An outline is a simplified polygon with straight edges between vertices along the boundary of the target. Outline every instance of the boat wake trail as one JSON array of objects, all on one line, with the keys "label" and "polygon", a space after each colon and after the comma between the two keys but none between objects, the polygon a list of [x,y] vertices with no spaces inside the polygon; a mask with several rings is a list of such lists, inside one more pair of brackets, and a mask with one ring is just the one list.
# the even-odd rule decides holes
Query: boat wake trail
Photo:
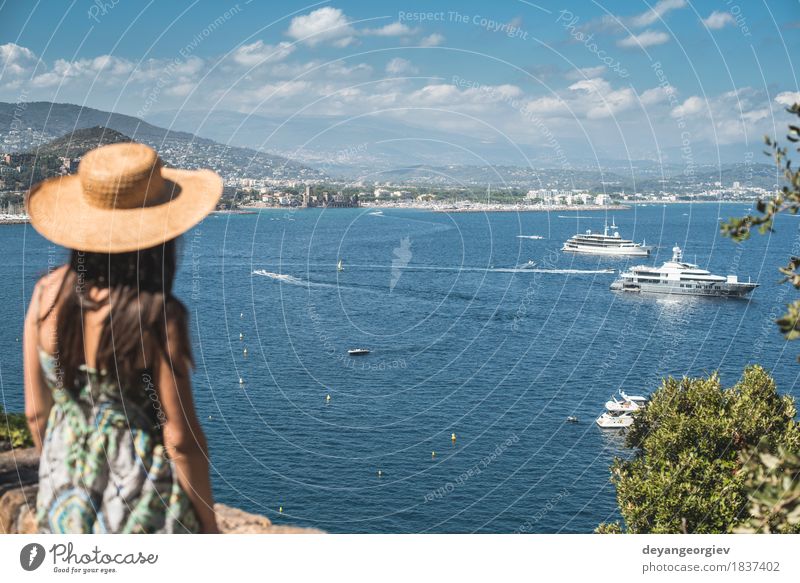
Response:
[{"label": "boat wake trail", "polygon": [[528,267],[524,265],[519,267],[502,268],[460,267],[415,266],[408,266],[402,269],[406,271],[440,271],[463,272],[496,273],[538,273],[561,274],[611,274],[616,272],[613,268],[597,269],[555,269]]},{"label": "boat wake trail", "polygon": [[301,287],[319,287],[336,288],[337,286],[332,284],[313,282],[290,275],[271,272],[261,269],[252,271],[253,275],[263,276],[278,282]]},{"label": "boat wake trail", "polygon": [[[418,266],[401,267],[402,271],[416,271],[485,273],[532,274],[532,273],[549,274],[583,275],[602,274],[615,274],[615,269],[554,269],[527,267],[499,268]],[[372,286],[332,283],[315,282],[299,278],[291,275],[271,272],[263,269],[253,270],[252,274],[270,279],[276,282],[306,288],[329,288],[343,290],[383,292],[383,288],[378,289]],[[351,269],[358,266],[351,265],[347,267]]]}]

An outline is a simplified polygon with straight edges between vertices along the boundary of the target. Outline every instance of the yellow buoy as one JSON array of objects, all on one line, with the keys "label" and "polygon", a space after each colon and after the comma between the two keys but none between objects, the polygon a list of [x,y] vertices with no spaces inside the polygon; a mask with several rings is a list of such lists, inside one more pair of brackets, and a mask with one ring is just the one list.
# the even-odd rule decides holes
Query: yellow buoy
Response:
[{"label": "yellow buoy", "polygon": [[436,452],[434,451],[432,451],[432,458],[436,456]]},{"label": "yellow buoy", "polygon": [[456,441],[456,435],[457,434],[453,433],[451,435],[451,440],[454,444]]},{"label": "yellow buoy", "polygon": [[326,402],[330,402],[331,401],[331,397],[330,394],[327,394],[326,397]]},{"label": "yellow buoy", "polygon": [[279,508],[279,513],[283,514],[282,513],[283,511],[283,507],[281,505]]}]

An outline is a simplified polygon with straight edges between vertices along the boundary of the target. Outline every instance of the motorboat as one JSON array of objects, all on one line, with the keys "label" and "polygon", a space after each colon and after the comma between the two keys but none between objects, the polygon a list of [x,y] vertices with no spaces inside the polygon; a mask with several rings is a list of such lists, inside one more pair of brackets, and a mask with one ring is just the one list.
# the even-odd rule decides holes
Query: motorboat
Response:
[{"label": "motorboat", "polygon": [[642,265],[633,267],[621,273],[618,279],[611,284],[610,289],[616,291],[637,292],[682,295],[694,295],[720,297],[745,297],[760,285],[749,281],[741,283],[736,275],[719,276],[701,268],[697,265],[683,261],[682,250],[676,245],[673,249],[672,259],[666,262],[659,268]]},{"label": "motorboat", "polygon": [[616,396],[612,396],[610,400],[606,402],[605,406],[607,411],[614,412],[631,412],[636,411],[645,407],[647,403],[647,398],[642,396],[634,395],[627,395],[624,391],[619,391],[619,400]]},{"label": "motorboat", "polygon": [[630,427],[634,422],[634,418],[630,412],[607,411],[596,419],[596,422],[599,427],[605,429],[624,429]]},{"label": "motorboat", "polygon": [[366,348],[354,348],[348,350],[348,354],[352,356],[359,356],[366,355],[370,353],[370,350]]},{"label": "motorboat", "polygon": [[589,230],[582,234],[576,234],[564,243],[561,251],[597,255],[622,256],[636,256],[645,257],[649,256],[651,249],[644,241],[640,244],[631,240],[623,239],[615,228],[610,228],[605,222],[603,234],[595,233]]}]

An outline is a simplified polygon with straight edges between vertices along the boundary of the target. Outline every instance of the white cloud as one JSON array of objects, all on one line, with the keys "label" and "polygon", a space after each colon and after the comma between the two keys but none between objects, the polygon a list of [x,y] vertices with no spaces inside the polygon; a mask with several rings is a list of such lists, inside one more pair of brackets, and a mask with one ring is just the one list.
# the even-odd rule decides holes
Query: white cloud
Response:
[{"label": "white cloud", "polygon": [[311,46],[323,43],[330,43],[338,47],[344,47],[354,43],[356,32],[341,9],[330,7],[323,7],[308,14],[293,18],[286,34],[295,39],[306,43]]},{"label": "white cloud", "polygon": [[276,45],[268,45],[259,40],[251,44],[244,45],[236,49],[232,54],[233,60],[239,64],[250,67],[260,64],[277,62],[283,60],[293,52],[295,47],[292,43],[286,42],[282,42]]},{"label": "white cloud", "polygon": [[679,105],[672,110],[670,115],[674,118],[690,117],[701,113],[707,111],[707,105],[706,101],[697,96],[691,96],[684,101],[681,105]]},{"label": "white cloud", "polygon": [[786,91],[778,94],[774,99],[775,102],[779,104],[784,106],[789,107],[795,103],[800,103],[800,92],[794,92]]},{"label": "white cloud", "polygon": [[596,78],[601,76],[606,72],[606,68],[603,64],[598,66],[581,68],[569,71],[565,75],[566,78],[576,80],[591,78]]},{"label": "white cloud", "polygon": [[5,77],[19,77],[32,74],[35,67],[39,61],[35,54],[30,49],[18,45],[14,43],[0,44],[0,76]]},{"label": "white cloud", "polygon": [[726,12],[714,11],[705,19],[703,19],[703,23],[710,29],[720,29],[728,25],[735,25],[736,21],[732,14]]},{"label": "white cloud", "polygon": [[[626,87],[617,90],[613,89],[610,83],[602,79],[597,78],[578,81],[569,87],[570,91],[582,92],[595,98],[586,112],[586,117],[590,119],[601,119],[613,116],[632,107],[636,102],[636,96],[632,88]],[[580,104],[576,104],[575,109],[579,111]]]},{"label": "white cloud", "polygon": [[438,33],[434,33],[426,37],[423,37],[419,42],[420,46],[425,47],[433,47],[441,45],[445,41],[445,37]]},{"label": "white cloud", "polygon": [[654,105],[668,100],[669,96],[677,92],[675,88],[669,85],[665,86],[660,86],[646,90],[638,96],[643,105]]},{"label": "white cloud", "polygon": [[188,95],[198,87],[195,83],[179,83],[170,86],[164,91],[168,95],[178,97],[184,97]]},{"label": "white cloud", "polygon": [[[454,111],[476,115],[484,116],[503,111],[508,105],[519,108],[523,106],[524,93],[519,87],[511,84],[493,85],[486,85],[461,89],[452,84],[445,83],[427,85],[406,95],[401,96],[401,100],[411,107],[436,107]],[[498,104],[506,104],[498,107]]]},{"label": "white cloud", "polygon": [[686,0],[661,0],[649,9],[637,15],[629,17],[617,16],[605,14],[601,17],[589,21],[579,27],[580,30],[587,31],[592,30],[607,33],[622,32],[626,26],[633,28],[640,28],[652,25],[665,17],[668,12],[685,7],[687,4]]},{"label": "white cloud", "polygon": [[109,55],[102,55],[97,57],[70,61],[59,59],[54,62],[52,70],[48,71],[33,78],[31,82],[34,87],[46,87],[60,85],[66,82],[77,79],[95,82],[115,84],[120,79],[124,80],[133,74],[136,66],[130,61]]},{"label": "white cloud", "polygon": [[558,97],[544,96],[530,100],[526,103],[523,109],[524,112],[535,115],[545,115],[554,116],[558,114],[566,115],[571,113],[569,107],[565,101]]},{"label": "white cloud", "polygon": [[386,72],[393,75],[404,74],[404,73],[413,74],[417,73],[418,69],[408,60],[397,57],[399,58],[394,58],[387,63],[386,68]]},{"label": "white cloud", "polygon": [[415,33],[416,31],[410,27],[400,22],[395,22],[376,29],[366,29],[362,31],[362,34],[385,37],[400,36],[407,36]]},{"label": "white cloud", "polygon": [[755,123],[769,118],[771,114],[771,109],[767,108],[759,108],[761,109],[756,109],[742,112],[741,116],[743,121],[750,124],[755,124]]},{"label": "white cloud", "polygon": [[[662,145],[679,143],[680,123],[684,117],[695,143],[738,143],[771,132],[770,118],[785,106],[800,100],[800,92],[785,91],[770,95],[747,87],[715,95],[691,95],[676,102],[677,89],[670,86],[633,89],[613,75],[607,75],[604,66],[588,67],[562,73],[568,86],[547,93],[528,85],[458,86],[445,80],[434,82],[396,78],[416,74],[419,64],[402,57],[388,57],[373,69],[369,64],[350,61],[327,62],[328,57],[299,59],[300,49],[291,53],[290,44],[254,42],[231,53],[219,67],[210,67],[220,57],[209,56],[207,61],[194,56],[178,64],[171,59],[149,59],[139,63],[103,54],[99,57],[43,63],[25,47],[0,45],[0,62],[20,64],[27,75],[37,63],[41,72],[28,84],[30,100],[54,100],[83,103],[102,108],[103,104],[120,102],[118,110],[132,113],[142,106],[143,96],[155,95],[160,109],[182,106],[200,109],[211,106],[281,115],[303,110],[305,115],[344,115],[367,114],[388,108],[407,113],[408,124],[431,129],[457,129],[471,115],[487,125],[476,123],[468,131],[482,132],[487,127],[496,128],[524,144],[533,136],[529,115],[536,115],[564,139],[588,139],[613,146],[622,136],[639,145],[657,140]],[[25,82],[4,75],[0,97],[10,101],[19,95],[14,83]],[[241,67],[258,63],[267,58],[267,64],[241,77]],[[657,137],[642,137],[650,123]],[[436,111],[421,112],[426,106]]]},{"label": "white cloud", "polygon": [[686,0],[660,0],[650,9],[636,16],[632,17],[628,20],[631,26],[638,27],[643,27],[651,25],[661,19],[670,11],[682,8],[686,6]]},{"label": "white cloud", "polygon": [[617,42],[617,46],[624,48],[638,48],[636,47],[646,48],[652,46],[663,44],[669,41],[669,35],[661,31],[648,30],[636,35],[632,34],[628,37]]},{"label": "white cloud", "polygon": [[691,132],[693,140],[704,140],[712,144],[728,144],[747,141],[760,142],[760,136],[774,131],[770,126],[770,119],[774,112],[772,103],[765,91],[745,86],[714,96],[705,97],[691,96],[669,114],[680,122],[684,118],[691,118]]}]

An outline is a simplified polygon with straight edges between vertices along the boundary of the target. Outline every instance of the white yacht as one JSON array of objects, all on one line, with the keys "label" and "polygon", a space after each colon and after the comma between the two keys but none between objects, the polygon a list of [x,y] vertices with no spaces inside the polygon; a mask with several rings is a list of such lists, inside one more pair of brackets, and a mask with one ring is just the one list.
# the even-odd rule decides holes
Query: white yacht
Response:
[{"label": "white yacht", "polygon": [[608,223],[605,223],[603,234],[593,232],[589,229],[583,234],[576,234],[564,243],[561,251],[601,255],[624,256],[649,256],[651,248],[645,245],[644,241],[640,244],[631,240],[623,239],[613,224],[610,235]]},{"label": "white yacht", "polygon": [[614,396],[605,404],[607,411],[616,412],[632,412],[644,408],[647,402],[647,398],[636,395],[628,395],[623,391],[619,391],[620,399],[618,399]]},{"label": "white yacht", "polygon": [[607,411],[596,419],[596,424],[603,429],[622,429],[630,427],[633,423],[634,419],[630,412],[617,412]]},{"label": "white yacht", "polygon": [[599,427],[607,429],[618,429],[630,427],[634,421],[633,412],[643,409],[647,403],[647,398],[642,396],[634,395],[627,395],[624,391],[619,391],[620,400],[613,396],[605,405],[607,411],[597,418],[596,422]]},{"label": "white yacht", "polygon": [[683,261],[681,248],[674,246],[672,260],[666,262],[659,268],[647,266],[636,266],[625,272],[621,273],[619,278],[611,284],[611,289],[617,291],[643,292],[667,294],[712,296],[719,297],[744,297],[755,289],[760,284],[749,282],[739,282],[736,275],[721,276],[713,274],[697,265]]}]

